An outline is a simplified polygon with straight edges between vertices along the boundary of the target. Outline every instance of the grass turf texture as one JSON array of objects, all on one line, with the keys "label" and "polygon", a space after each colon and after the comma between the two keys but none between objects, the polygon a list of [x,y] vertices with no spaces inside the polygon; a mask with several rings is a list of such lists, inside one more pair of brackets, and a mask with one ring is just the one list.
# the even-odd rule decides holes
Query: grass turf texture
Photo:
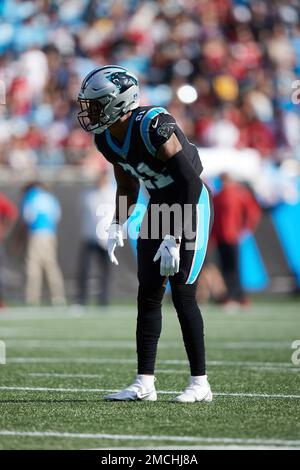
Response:
[{"label": "grass turf texture", "polygon": [[[175,404],[168,400],[186,386],[189,375],[185,353],[176,316],[171,305],[164,304],[163,332],[160,342],[157,363],[157,390],[171,392],[160,394],[157,402],[116,403],[103,401],[104,389],[116,390],[132,383],[135,372],[135,306],[114,306],[105,311],[92,306],[84,313],[70,309],[45,309],[15,308],[0,316],[0,339],[6,342],[8,364],[0,366],[0,449],[65,449],[133,447],[138,448],[151,448],[169,446],[174,448],[206,445],[251,445],[300,447],[300,366],[293,366],[291,343],[300,338],[299,304],[291,302],[253,304],[249,311],[230,315],[222,313],[217,307],[207,306],[203,308],[206,330],[208,373],[212,389],[216,394],[211,404]],[[270,395],[285,395],[280,397],[243,396],[250,393]],[[31,432],[42,433],[38,435],[16,435]],[[33,390],[16,390],[27,386]],[[4,431],[11,431],[11,435],[5,435]],[[61,433],[72,433],[65,437]]]}]

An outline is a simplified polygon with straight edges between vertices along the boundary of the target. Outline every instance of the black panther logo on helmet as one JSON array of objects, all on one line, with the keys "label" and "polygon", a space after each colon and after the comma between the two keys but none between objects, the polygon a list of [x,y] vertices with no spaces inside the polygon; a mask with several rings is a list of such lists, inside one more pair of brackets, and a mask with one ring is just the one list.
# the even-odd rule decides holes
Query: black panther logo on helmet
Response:
[{"label": "black panther logo on helmet", "polygon": [[133,77],[132,76],[128,76],[126,72],[122,72],[115,72],[108,76],[106,77],[113,83],[114,83],[121,93],[122,93],[134,85],[138,85],[138,84],[137,80]]}]

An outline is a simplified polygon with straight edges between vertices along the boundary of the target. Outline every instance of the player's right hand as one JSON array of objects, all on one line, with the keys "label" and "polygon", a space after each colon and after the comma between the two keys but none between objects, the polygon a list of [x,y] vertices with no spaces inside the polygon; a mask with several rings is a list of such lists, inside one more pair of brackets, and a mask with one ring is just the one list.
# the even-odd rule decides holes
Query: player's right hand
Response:
[{"label": "player's right hand", "polygon": [[116,248],[118,247],[122,247],[124,246],[123,235],[123,231],[122,226],[117,223],[113,222],[110,226],[108,230],[108,237],[107,248],[109,257],[112,263],[116,265],[119,265],[118,261],[114,253]]},{"label": "player's right hand", "polygon": [[160,272],[161,276],[172,276],[179,272],[180,258],[180,244],[178,244],[174,236],[170,235],[166,235],[157,252],[153,260],[155,262],[161,259],[160,268]]}]

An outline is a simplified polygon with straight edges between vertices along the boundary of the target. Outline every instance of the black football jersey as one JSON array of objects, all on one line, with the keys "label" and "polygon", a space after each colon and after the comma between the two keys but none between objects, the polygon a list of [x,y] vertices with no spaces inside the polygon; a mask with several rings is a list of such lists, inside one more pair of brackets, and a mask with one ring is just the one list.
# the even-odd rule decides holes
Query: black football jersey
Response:
[{"label": "black football jersey", "polygon": [[167,110],[161,107],[146,106],[144,107],[139,107],[132,112],[129,123],[126,136],[122,146],[113,138],[108,129],[103,134],[95,134],[95,143],[97,148],[110,163],[120,165],[126,172],[138,179],[143,181],[150,195],[170,193],[174,188],[174,182],[172,178],[169,174],[164,163],[156,157],[157,151],[161,145],[167,141],[174,131],[182,146],[183,151],[199,175],[201,174],[203,168],[198,153],[197,148],[189,142],[182,131],[177,125],[174,117],[169,114]]}]

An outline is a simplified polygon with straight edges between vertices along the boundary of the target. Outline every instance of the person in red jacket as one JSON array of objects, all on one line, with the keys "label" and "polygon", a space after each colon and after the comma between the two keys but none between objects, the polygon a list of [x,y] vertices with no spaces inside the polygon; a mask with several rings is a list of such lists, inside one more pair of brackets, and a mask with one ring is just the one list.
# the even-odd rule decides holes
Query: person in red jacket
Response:
[{"label": "person in red jacket", "polygon": [[243,185],[233,180],[229,175],[225,173],[221,175],[222,185],[222,189],[214,198],[214,203],[215,219],[213,229],[213,238],[216,242],[221,264],[221,269],[227,288],[227,296],[224,300],[225,303],[238,302],[242,304],[248,303],[240,283],[239,268],[239,248],[238,246],[241,235],[246,231],[253,231],[256,227],[259,221],[261,212],[257,203],[251,192]]},{"label": "person in red jacket", "polygon": [[[16,205],[7,198],[4,194],[0,193],[0,268],[1,270],[2,258],[2,248],[3,242],[11,226],[16,220],[18,216],[18,210]],[[1,272],[0,273],[0,308],[4,306],[3,298]]]}]

